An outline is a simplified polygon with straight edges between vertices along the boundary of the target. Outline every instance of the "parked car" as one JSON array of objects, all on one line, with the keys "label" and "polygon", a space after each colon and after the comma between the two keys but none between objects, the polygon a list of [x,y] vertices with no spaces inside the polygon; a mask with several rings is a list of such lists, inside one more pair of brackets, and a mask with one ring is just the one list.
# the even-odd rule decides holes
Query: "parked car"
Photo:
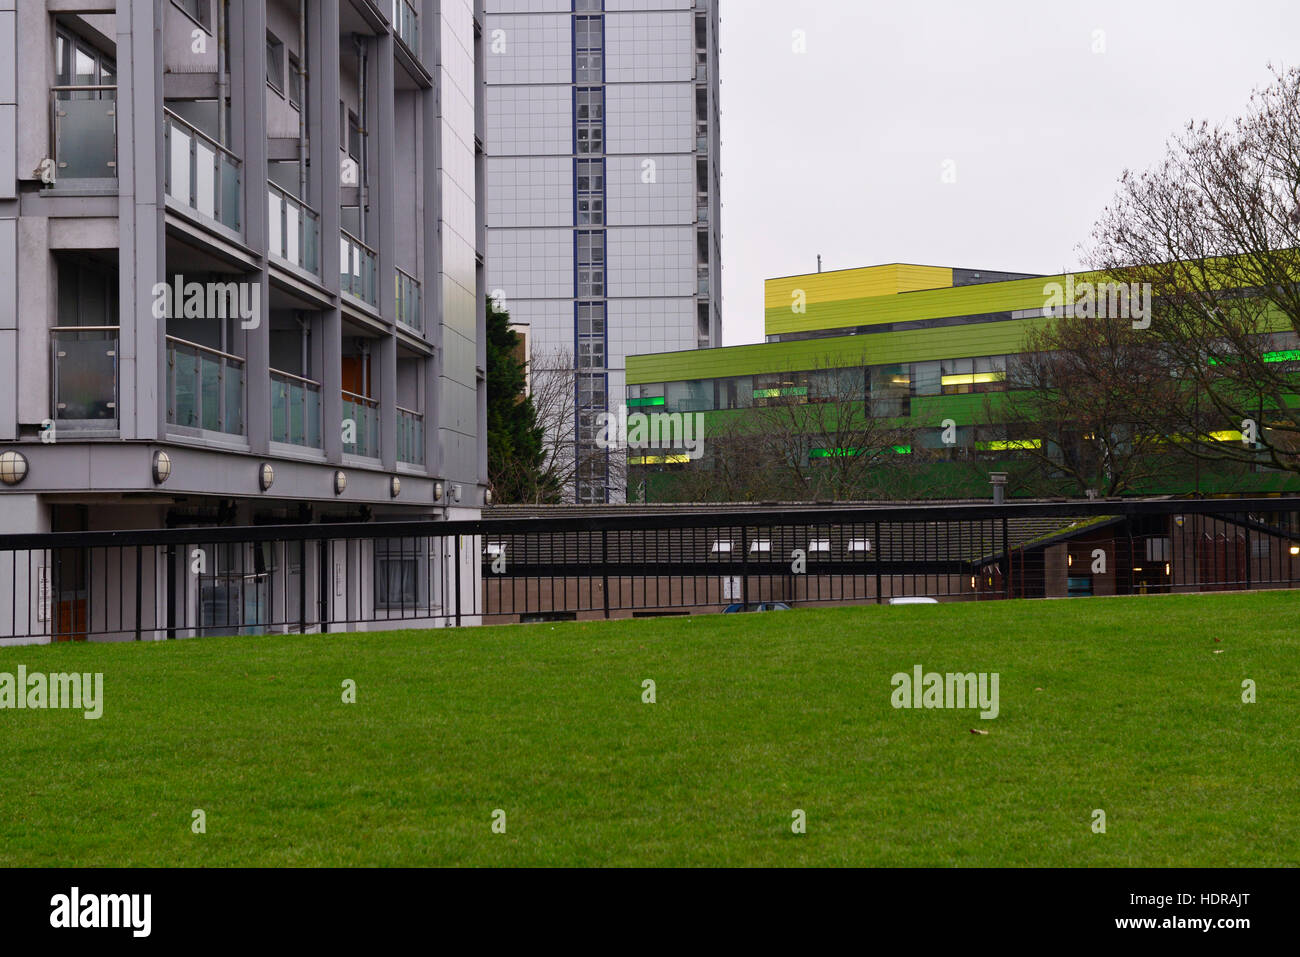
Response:
[{"label": "parked car", "polygon": [[727,606],[724,610],[724,614],[730,614],[750,612],[787,611],[792,610],[789,604],[781,602],[766,602],[764,603],[750,604],[747,609],[743,604],[738,603]]},{"label": "parked car", "polygon": [[937,599],[929,597],[896,597],[889,600],[889,605],[920,605],[939,604]]}]

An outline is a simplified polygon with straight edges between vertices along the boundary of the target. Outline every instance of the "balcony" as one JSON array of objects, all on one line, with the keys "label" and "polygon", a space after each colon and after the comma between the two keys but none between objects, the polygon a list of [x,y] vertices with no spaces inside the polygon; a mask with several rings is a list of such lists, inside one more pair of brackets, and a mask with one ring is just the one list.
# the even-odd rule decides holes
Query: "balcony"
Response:
[{"label": "balcony", "polygon": [[405,409],[399,406],[397,410],[397,460],[403,463],[421,466],[425,465],[424,444],[424,419],[421,413]]},{"label": "balcony", "polygon": [[272,441],[312,448],[321,448],[321,386],[318,382],[288,373],[270,369],[271,384],[272,422]]},{"label": "balcony", "polygon": [[376,252],[345,230],[341,230],[340,243],[341,290],[372,306],[377,304],[376,288],[377,258]]},{"label": "balcony", "polygon": [[375,400],[349,392],[343,391],[342,395],[343,405],[342,413],[345,426],[350,423],[352,427],[343,429],[343,450],[348,453],[371,458],[378,458],[380,454],[379,435],[379,403]]},{"label": "balcony", "polygon": [[415,58],[419,60],[420,50],[419,16],[414,6],[407,0],[393,0],[392,22],[394,35],[409,49]]},{"label": "balcony", "polygon": [[52,151],[56,166],[55,181],[78,180],[80,185],[90,185],[97,181],[115,189],[117,184],[116,135],[116,86],[57,86],[51,88],[54,146]]},{"label": "balcony", "polygon": [[53,420],[57,429],[116,431],[119,426],[118,360],[119,326],[61,327],[51,329]]},{"label": "balcony", "polygon": [[319,255],[320,229],[319,214],[276,184],[268,181],[268,247],[272,255],[311,273],[319,274]]},{"label": "balcony", "polygon": [[241,162],[234,154],[169,110],[164,109],[164,148],[166,160],[165,190],[167,195],[202,216],[240,232]]},{"label": "balcony", "polygon": [[423,331],[421,304],[421,285],[419,281],[398,267],[396,273],[396,317],[399,322],[416,331]]},{"label": "balcony", "polygon": [[168,423],[182,427],[236,435],[244,435],[243,403],[244,387],[244,359],[167,335],[168,401]]}]

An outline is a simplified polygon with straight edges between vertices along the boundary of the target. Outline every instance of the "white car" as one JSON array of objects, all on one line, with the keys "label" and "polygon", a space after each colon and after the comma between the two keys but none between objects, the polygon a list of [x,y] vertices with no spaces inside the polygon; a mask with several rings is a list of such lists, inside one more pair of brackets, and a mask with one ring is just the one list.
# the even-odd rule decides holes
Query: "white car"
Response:
[{"label": "white car", "polygon": [[898,597],[889,599],[889,605],[921,605],[938,604],[937,599],[926,597]]}]

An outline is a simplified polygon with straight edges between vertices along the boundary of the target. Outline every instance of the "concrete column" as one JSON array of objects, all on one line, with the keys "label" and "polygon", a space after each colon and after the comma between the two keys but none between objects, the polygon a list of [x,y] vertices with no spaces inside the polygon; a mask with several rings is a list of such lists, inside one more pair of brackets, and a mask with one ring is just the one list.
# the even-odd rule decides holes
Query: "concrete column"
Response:
[{"label": "concrete column", "polygon": [[117,99],[119,195],[119,298],[121,333],[119,348],[119,410],[122,439],[156,440],[166,433],[166,320],[153,317],[152,289],[165,273],[165,245],[163,219],[163,139],[160,133],[163,101],[162,72],[163,0],[119,0],[116,13],[118,90]]},{"label": "concrete column", "polygon": [[[324,286],[337,297],[340,291],[340,193],[339,154],[341,135],[339,113],[339,0],[322,0],[309,6],[308,52],[309,94],[309,131],[312,190],[312,201],[320,211],[322,279]],[[342,463],[342,401],[341,397],[342,323],[338,304],[322,311],[320,328],[321,362],[318,379],[322,384],[322,427],[323,449],[329,462]]]},{"label": "concrete column", "polygon": [[[441,440],[443,333],[442,241],[439,226],[442,204],[441,159],[441,117],[439,85],[421,92],[420,116],[422,125],[420,174],[424,200],[424,217],[421,225],[425,238],[422,283],[425,337],[433,345],[434,355],[424,363],[425,403],[424,409],[426,468],[434,476],[445,477],[445,466]],[[421,43],[425,61],[436,76],[442,57],[438,3],[426,2],[421,20]]]},{"label": "concrete column", "polygon": [[[396,327],[396,200],[395,175],[396,130],[395,113],[394,38],[390,32],[373,39],[372,103],[374,129],[370,131],[375,175],[371,177],[371,197],[377,211],[378,227],[375,235],[378,241],[378,302],[381,313],[392,327]],[[396,470],[396,422],[397,354],[395,330],[379,342],[377,378],[379,385],[380,417],[380,453],[385,469]]]},{"label": "concrete column", "polygon": [[230,69],[231,75],[231,125],[233,148],[242,160],[242,219],[245,243],[262,259],[262,269],[242,280],[260,285],[258,298],[260,313],[257,326],[245,330],[245,423],[251,451],[264,454],[270,450],[271,425],[269,287],[265,265],[268,234],[266,104],[266,5],[258,0],[237,0],[232,4]]}]

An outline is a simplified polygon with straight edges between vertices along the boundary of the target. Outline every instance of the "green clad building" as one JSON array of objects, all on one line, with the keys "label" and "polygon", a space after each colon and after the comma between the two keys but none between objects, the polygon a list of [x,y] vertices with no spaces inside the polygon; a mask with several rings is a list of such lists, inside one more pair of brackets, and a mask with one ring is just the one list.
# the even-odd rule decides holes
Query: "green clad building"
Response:
[{"label": "green clad building", "polygon": [[[634,449],[629,453],[628,500],[635,502],[727,497],[700,478],[725,465],[718,456],[744,457],[745,434],[771,429],[772,418],[763,409],[843,405],[846,397],[867,417],[908,434],[888,450],[901,463],[914,458],[909,486],[898,486],[897,495],[946,498],[990,497],[989,473],[1011,472],[1011,494],[1017,494],[1015,474],[1025,469],[1026,450],[1043,448],[1048,439],[1028,426],[1010,425],[999,418],[999,406],[1006,399],[1008,362],[1025,351],[1027,333],[1049,320],[1051,289],[1075,284],[1077,278],[893,264],[771,279],[766,282],[764,344],[631,356],[627,359],[628,413],[701,413],[705,433],[704,454],[690,457],[675,449]],[[1254,466],[1187,463],[1176,472],[1132,490],[1144,494],[1267,494],[1300,491],[1295,475]],[[823,428],[829,413],[804,411],[805,429],[822,428],[824,436],[808,436],[795,470],[862,454],[862,449],[835,447],[837,426]],[[1280,350],[1300,347],[1294,333],[1275,335]],[[1224,433],[1225,440],[1240,440],[1240,433]]]}]

